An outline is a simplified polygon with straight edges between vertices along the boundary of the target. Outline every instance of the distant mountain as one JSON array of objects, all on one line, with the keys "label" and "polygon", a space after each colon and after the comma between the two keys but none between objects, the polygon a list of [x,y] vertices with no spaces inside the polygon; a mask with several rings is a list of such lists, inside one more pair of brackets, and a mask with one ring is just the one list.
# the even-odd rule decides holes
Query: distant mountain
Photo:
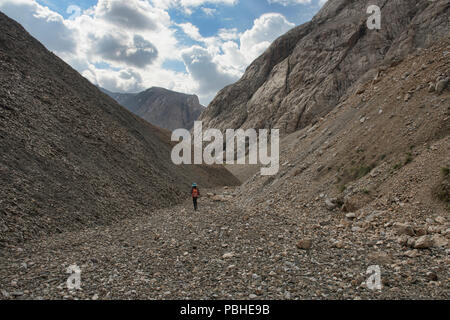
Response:
[{"label": "distant mountain", "polygon": [[100,89],[110,96],[123,106],[142,118],[155,125],[172,131],[181,128],[192,129],[194,122],[198,118],[204,109],[196,95],[188,95],[157,87],[153,87],[140,93],[133,94],[127,93],[115,93],[102,88]]},{"label": "distant mountain", "polygon": [[152,125],[127,110],[105,94],[33,38],[18,24],[0,12],[0,182],[0,247],[45,235],[109,223],[137,215],[151,214],[155,209],[170,206],[188,197],[190,185],[194,181],[205,187],[237,183],[236,179],[221,166],[175,166],[169,158],[173,144],[170,140],[170,132]]}]

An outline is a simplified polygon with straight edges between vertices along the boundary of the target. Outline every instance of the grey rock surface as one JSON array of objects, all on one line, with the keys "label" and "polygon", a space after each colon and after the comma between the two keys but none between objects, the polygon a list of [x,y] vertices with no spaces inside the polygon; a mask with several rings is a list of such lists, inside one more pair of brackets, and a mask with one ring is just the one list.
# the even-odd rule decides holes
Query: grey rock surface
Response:
[{"label": "grey rock surface", "polygon": [[[315,122],[331,110],[348,95],[358,90],[359,85],[369,79],[376,79],[378,73],[384,68],[394,65],[406,55],[418,49],[427,47],[448,33],[450,0],[435,1],[421,0],[412,2],[408,0],[386,1],[332,0],[327,2],[317,15],[309,22],[295,28],[279,38],[258,58],[249,66],[241,79],[236,83],[221,90],[201,116],[205,127],[216,128],[223,130],[231,128],[278,128],[284,133],[290,133]],[[369,30],[367,26],[367,9],[369,5],[378,5],[381,9],[382,24],[380,30]]]}]

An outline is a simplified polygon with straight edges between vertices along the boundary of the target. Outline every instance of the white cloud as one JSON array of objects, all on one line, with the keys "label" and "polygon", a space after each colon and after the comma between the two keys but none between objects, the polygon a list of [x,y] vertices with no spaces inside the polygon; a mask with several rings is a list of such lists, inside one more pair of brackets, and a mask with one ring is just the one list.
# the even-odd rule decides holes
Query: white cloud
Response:
[{"label": "white cloud", "polygon": [[225,86],[234,82],[240,78],[248,65],[256,58],[265,51],[276,38],[295,26],[294,24],[289,22],[283,15],[275,13],[265,14],[255,20],[252,28],[242,33],[238,33],[237,29],[220,29],[217,36],[213,37],[203,37],[200,33],[197,27],[189,23],[179,25],[185,33],[192,39],[204,45],[206,47],[196,46],[183,50],[182,56],[189,73],[198,85],[199,92],[208,97]]},{"label": "white cloud", "polygon": [[190,23],[181,23],[183,24],[178,24],[186,35],[187,35],[192,39],[200,42],[204,41],[204,39],[201,35],[199,31],[198,27],[197,27]]},{"label": "white cloud", "polygon": [[0,3],[0,9],[13,19],[19,21],[30,34],[37,38],[46,45],[49,50],[61,52],[73,52],[77,46],[76,39],[76,31],[70,28],[61,15],[52,11],[46,7],[41,6],[32,0],[18,0],[10,1],[2,0]]},{"label": "white cloud", "polygon": [[121,1],[99,0],[95,10],[95,15],[98,19],[102,19],[114,25],[117,25],[128,29],[143,30],[154,30],[157,28],[156,21],[159,18],[155,15],[154,10],[148,2],[142,1]]},{"label": "white cloud", "polygon": [[213,8],[212,8],[205,7],[201,8],[204,13],[208,16],[214,16],[216,14],[217,10]]},{"label": "white cloud", "polygon": [[207,4],[222,5],[235,5],[240,1],[238,0],[151,0],[152,3],[157,7],[165,9],[176,7],[181,8],[192,8],[202,6]]},{"label": "white cloud", "polygon": [[[307,4],[311,3],[311,0],[268,0],[269,5],[270,4],[277,3],[282,5],[285,6],[300,4]],[[325,0],[321,0],[319,1],[323,1]]]},{"label": "white cloud", "polygon": [[263,14],[260,18],[255,20],[252,29],[245,31],[240,39],[241,45],[241,51],[249,63],[265,51],[276,38],[285,33],[296,25],[287,20],[283,15],[276,13]]},{"label": "white cloud", "polygon": [[[207,104],[215,95],[217,91],[239,79],[248,65],[269,46],[273,40],[294,26],[281,14],[266,14],[255,20],[252,28],[242,33],[235,28],[218,30],[215,36],[203,37],[197,26],[190,23],[176,24],[171,20],[166,7],[173,6],[193,8],[207,4],[236,4],[238,0],[154,0],[150,2],[146,0],[99,0],[97,4],[69,20],[32,0],[0,0],[0,9],[23,25],[35,37],[92,82],[111,91],[124,92],[136,92],[154,86],[158,86],[181,92],[198,94],[202,103]],[[165,62],[175,60],[185,64],[187,72],[169,70],[163,67]],[[177,38],[177,33],[180,29],[197,43],[191,46],[182,45]]]},{"label": "white cloud", "polygon": [[[274,40],[295,26],[295,25],[287,20],[283,15],[276,13],[267,13],[255,20],[252,28],[242,33],[238,33],[237,29],[220,29],[217,36],[213,37],[203,37],[200,33],[198,28],[190,23],[179,24],[185,34],[195,41],[205,44],[206,48],[209,52],[219,56],[229,54],[233,55],[238,59],[233,62],[239,64],[243,58],[245,60],[244,64],[246,65],[250,63],[267,49]],[[240,46],[234,42],[229,41],[239,40]]]},{"label": "white cloud", "polygon": [[198,84],[199,89],[202,94],[207,95],[214,94],[225,86],[238,80],[237,75],[230,74],[226,69],[222,69],[219,64],[215,63],[214,58],[206,49],[199,46],[193,46],[193,47],[183,50],[182,55],[183,60],[191,76]]}]

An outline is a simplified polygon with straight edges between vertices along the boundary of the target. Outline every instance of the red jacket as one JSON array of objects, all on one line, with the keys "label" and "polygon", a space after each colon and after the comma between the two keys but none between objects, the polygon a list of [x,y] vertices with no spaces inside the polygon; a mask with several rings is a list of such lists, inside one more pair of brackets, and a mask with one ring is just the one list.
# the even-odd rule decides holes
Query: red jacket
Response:
[{"label": "red jacket", "polygon": [[193,198],[198,198],[200,196],[200,192],[198,188],[194,187],[193,187],[191,191],[191,194]]}]

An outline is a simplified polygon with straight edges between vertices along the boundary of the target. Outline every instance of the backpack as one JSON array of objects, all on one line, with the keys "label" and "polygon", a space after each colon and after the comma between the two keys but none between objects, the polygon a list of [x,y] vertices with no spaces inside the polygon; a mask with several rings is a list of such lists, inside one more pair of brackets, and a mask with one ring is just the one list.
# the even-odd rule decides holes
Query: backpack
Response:
[{"label": "backpack", "polygon": [[192,191],[192,197],[197,198],[198,198],[199,194],[199,192],[197,188],[193,188]]}]

